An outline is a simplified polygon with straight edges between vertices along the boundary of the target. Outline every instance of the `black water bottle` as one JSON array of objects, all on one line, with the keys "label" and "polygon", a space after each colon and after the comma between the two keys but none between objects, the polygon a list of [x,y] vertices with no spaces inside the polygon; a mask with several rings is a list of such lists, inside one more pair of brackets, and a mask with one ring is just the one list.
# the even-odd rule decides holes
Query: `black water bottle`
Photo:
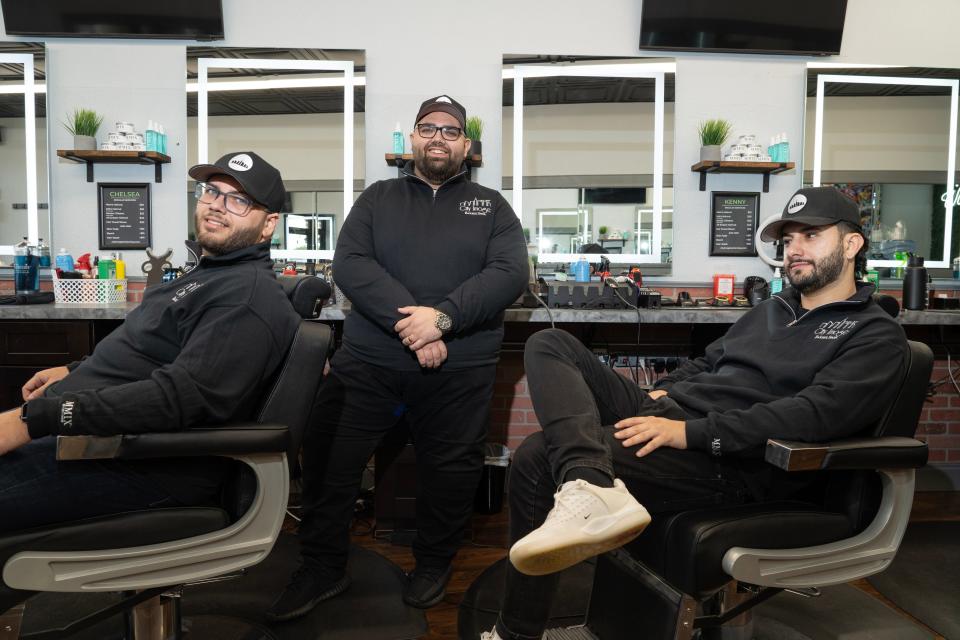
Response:
[{"label": "black water bottle", "polygon": [[924,257],[910,255],[904,274],[902,289],[903,308],[914,310],[922,310],[926,308],[928,275],[927,270],[924,266]]}]

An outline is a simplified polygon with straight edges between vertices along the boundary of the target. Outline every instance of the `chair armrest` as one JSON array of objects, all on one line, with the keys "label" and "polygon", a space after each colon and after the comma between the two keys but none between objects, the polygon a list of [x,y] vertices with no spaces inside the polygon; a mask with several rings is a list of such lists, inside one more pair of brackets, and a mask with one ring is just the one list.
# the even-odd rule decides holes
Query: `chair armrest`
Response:
[{"label": "chair armrest", "polygon": [[109,459],[135,459],[196,456],[230,456],[255,453],[271,453],[286,452],[289,441],[289,433],[286,426],[268,424],[247,423],[217,427],[188,429],[180,432],[133,434],[106,436],[78,435],[57,437],[57,460]]},{"label": "chair armrest", "polygon": [[774,439],[767,440],[765,457],[766,461],[786,471],[800,471],[830,469],[894,469],[919,468],[926,464],[928,452],[926,443],[912,438],[900,437],[878,437],[839,440],[827,443],[807,443]]}]

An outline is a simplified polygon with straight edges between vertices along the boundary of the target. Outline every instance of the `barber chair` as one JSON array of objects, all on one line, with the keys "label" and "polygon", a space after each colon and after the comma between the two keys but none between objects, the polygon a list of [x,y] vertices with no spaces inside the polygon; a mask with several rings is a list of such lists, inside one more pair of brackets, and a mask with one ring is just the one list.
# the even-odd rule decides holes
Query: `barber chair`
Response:
[{"label": "barber chair", "polygon": [[[165,508],[123,513],[0,536],[0,565],[5,589],[50,592],[124,592],[123,600],[61,630],[31,634],[23,638],[64,638],[123,611],[126,617],[126,638],[133,640],[171,640],[180,637],[179,598],[183,585],[233,575],[263,560],[272,549],[285,516],[289,487],[289,463],[296,455],[333,342],[331,327],[312,320],[330,294],[329,285],[315,277],[279,278],[296,311],[304,318],[278,375],[265,397],[256,422],[142,435],[57,437],[57,458],[63,461],[100,458],[141,459],[175,456],[224,456],[235,460],[219,507]],[[0,625],[0,638],[16,638],[19,621],[8,611],[6,632]],[[199,628],[192,628],[190,638],[208,637]]]},{"label": "barber chair", "polygon": [[585,626],[577,630],[577,637],[616,640],[643,638],[753,638],[753,623],[750,609],[784,590],[815,596],[819,587],[847,583],[882,571],[892,562],[904,533],[912,506],[915,470],[927,462],[927,445],[913,438],[928,386],[934,356],[928,346],[911,340],[909,365],[900,389],[891,390],[892,403],[878,426],[858,438],[820,444],[769,440],[764,454],[767,462],[789,473],[817,473],[817,491],[808,499],[791,499],[695,510],[656,516],[645,532],[630,545],[599,557]]}]

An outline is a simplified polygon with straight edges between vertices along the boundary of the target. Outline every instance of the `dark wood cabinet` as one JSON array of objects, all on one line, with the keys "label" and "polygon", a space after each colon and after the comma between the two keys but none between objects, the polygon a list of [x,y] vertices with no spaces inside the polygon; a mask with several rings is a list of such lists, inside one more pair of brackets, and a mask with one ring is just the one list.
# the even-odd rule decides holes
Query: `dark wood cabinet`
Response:
[{"label": "dark wood cabinet", "polygon": [[93,348],[93,324],[86,320],[56,321],[31,321],[0,321],[0,410],[10,409],[22,403],[21,387],[34,373],[43,369],[67,364],[90,354]]}]

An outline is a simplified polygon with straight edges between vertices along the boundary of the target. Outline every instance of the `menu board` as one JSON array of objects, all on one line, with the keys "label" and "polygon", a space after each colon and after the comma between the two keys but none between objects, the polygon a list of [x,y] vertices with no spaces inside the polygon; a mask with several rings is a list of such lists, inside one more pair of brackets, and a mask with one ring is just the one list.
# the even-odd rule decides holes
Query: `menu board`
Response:
[{"label": "menu board", "polygon": [[710,256],[757,256],[755,237],[758,221],[760,193],[711,192]]},{"label": "menu board", "polygon": [[98,183],[99,249],[144,249],[151,246],[150,186],[146,183],[142,184],[112,183]]}]

